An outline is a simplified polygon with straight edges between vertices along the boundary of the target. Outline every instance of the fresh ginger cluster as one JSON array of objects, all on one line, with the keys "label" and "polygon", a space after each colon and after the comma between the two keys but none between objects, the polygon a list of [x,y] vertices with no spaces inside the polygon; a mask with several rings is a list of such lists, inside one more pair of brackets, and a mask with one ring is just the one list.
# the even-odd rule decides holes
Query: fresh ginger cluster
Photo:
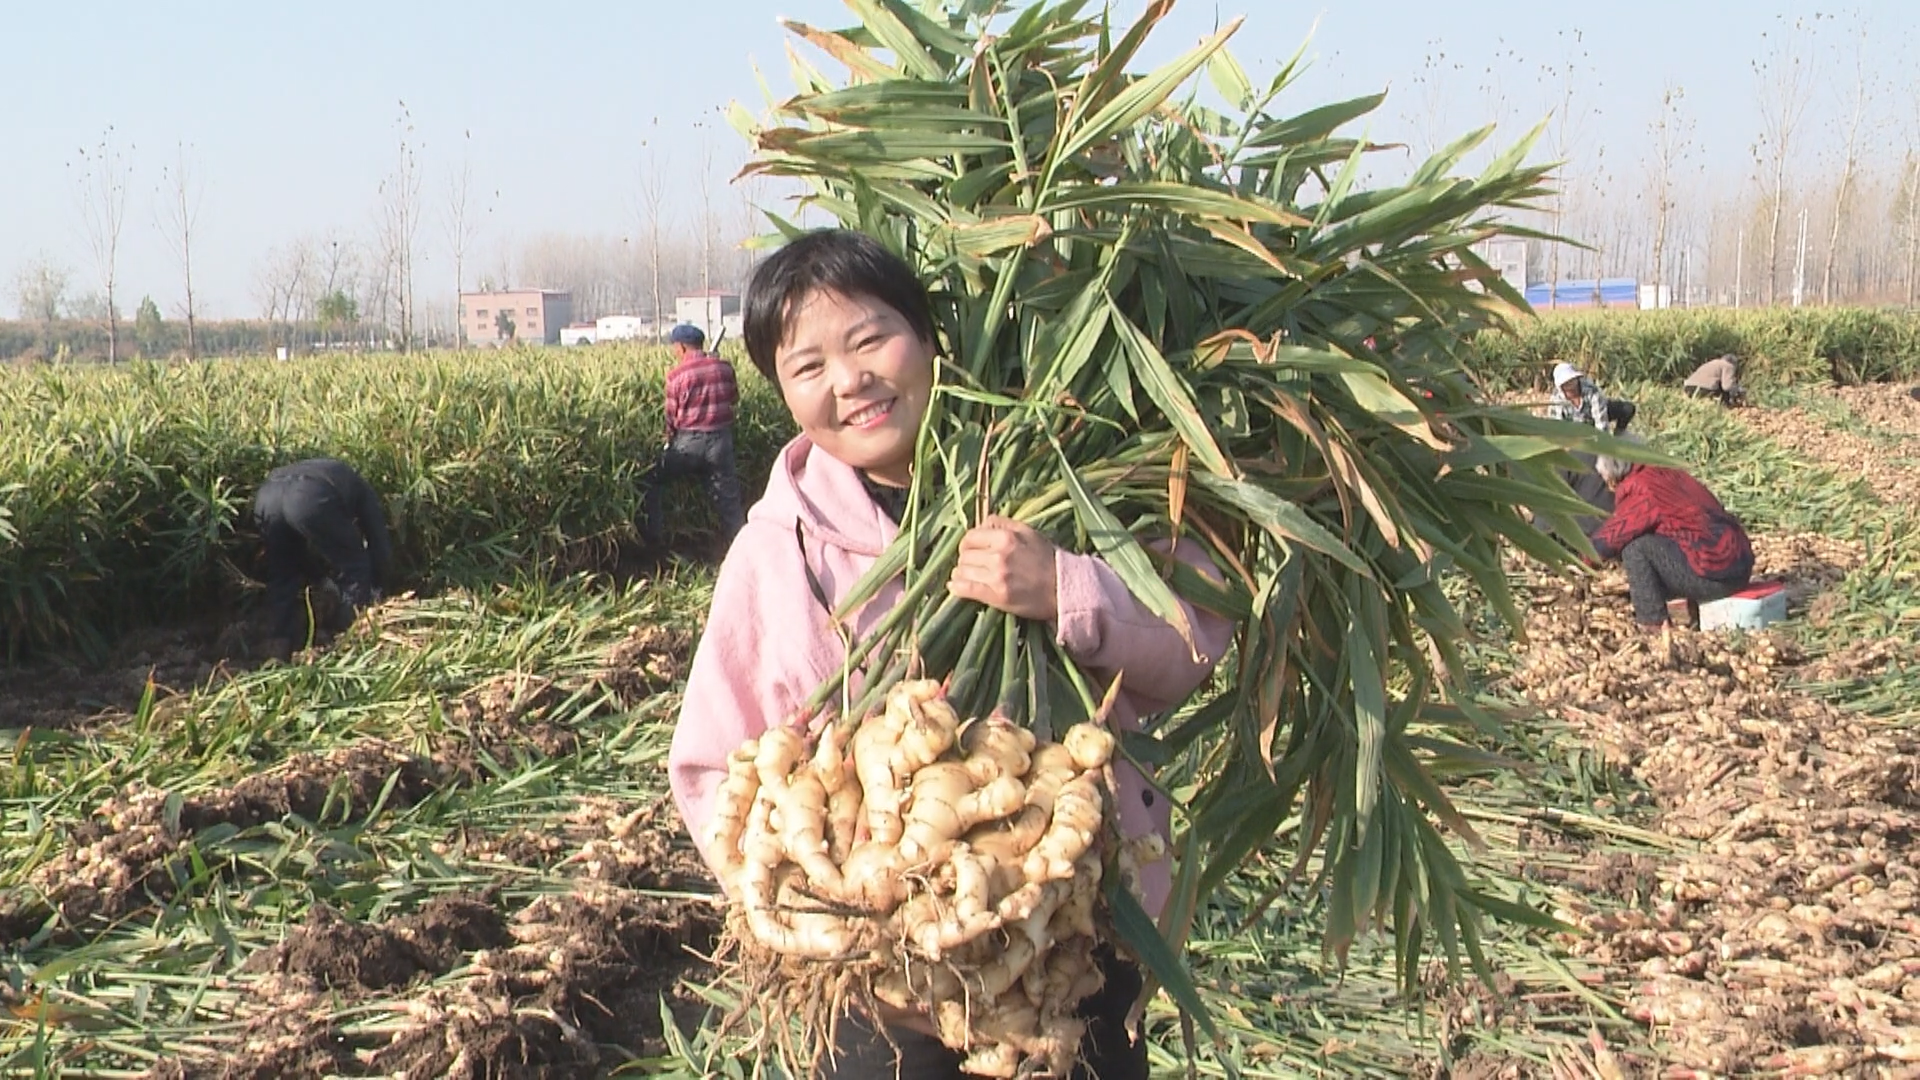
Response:
[{"label": "fresh ginger cluster", "polygon": [[745,954],[773,954],[767,969],[787,979],[828,968],[860,972],[865,998],[930,1016],[943,1043],[967,1054],[965,1069],[984,1076],[1011,1076],[1037,1065],[1056,1077],[1070,1072],[1084,1031],[1075,1006],[1101,986],[1094,915],[1103,869],[1100,852],[1114,739],[1102,726],[1075,724],[1059,742],[1038,743],[1032,732],[997,716],[961,722],[935,681],[909,681],[891,688],[883,711],[852,727],[834,724],[811,747],[795,728],[771,730],[733,753],[707,845],[735,911],[734,933]]}]

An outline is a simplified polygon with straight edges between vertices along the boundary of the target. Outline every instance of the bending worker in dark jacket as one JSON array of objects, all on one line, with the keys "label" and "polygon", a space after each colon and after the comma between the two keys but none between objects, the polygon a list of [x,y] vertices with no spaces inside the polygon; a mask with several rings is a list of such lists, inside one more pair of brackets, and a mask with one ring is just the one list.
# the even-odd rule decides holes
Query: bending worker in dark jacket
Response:
[{"label": "bending worker in dark jacket", "polygon": [[[254,518],[265,548],[265,570],[271,634],[297,641],[308,641],[312,629],[341,630],[350,624],[357,610],[375,601],[378,585],[389,577],[391,557],[386,520],[378,493],[346,463],[330,458],[317,458],[286,465],[271,472],[261,486],[254,501]],[[331,625],[311,628],[301,596],[309,581],[330,576],[338,586],[345,605]]]},{"label": "bending worker in dark jacket", "polygon": [[1680,469],[1629,463],[1604,454],[1597,459],[1596,469],[1614,493],[1614,512],[1589,538],[1601,558],[1619,558],[1626,569],[1635,619],[1643,630],[1659,629],[1668,622],[1666,605],[1670,599],[1683,597],[1696,603],[1723,598],[1749,584],[1755,556],[1741,523],[1698,481]]}]

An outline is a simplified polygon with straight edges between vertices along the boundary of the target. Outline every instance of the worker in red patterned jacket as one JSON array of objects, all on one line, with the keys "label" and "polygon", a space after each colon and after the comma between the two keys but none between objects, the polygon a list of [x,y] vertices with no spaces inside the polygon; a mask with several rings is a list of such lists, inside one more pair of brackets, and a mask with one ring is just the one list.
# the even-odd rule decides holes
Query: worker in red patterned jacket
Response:
[{"label": "worker in red patterned jacket", "polygon": [[1630,463],[1608,455],[1598,457],[1595,468],[1614,494],[1614,508],[1610,516],[1589,537],[1601,558],[1619,558],[1626,569],[1635,619],[1643,630],[1659,630],[1668,623],[1667,602],[1683,597],[1693,604],[1723,598],[1749,585],[1755,555],[1741,523],[1702,484],[1681,469]]},{"label": "worker in red patterned jacket", "polygon": [[668,338],[678,360],[665,379],[666,444],[660,458],[646,476],[641,531],[643,540],[656,551],[665,544],[665,530],[661,518],[661,503],[667,484],[676,478],[696,476],[705,479],[719,521],[723,550],[745,523],[742,496],[735,465],[733,427],[739,396],[735,371],[729,362],[704,350],[705,332],[690,324],[675,325]]}]

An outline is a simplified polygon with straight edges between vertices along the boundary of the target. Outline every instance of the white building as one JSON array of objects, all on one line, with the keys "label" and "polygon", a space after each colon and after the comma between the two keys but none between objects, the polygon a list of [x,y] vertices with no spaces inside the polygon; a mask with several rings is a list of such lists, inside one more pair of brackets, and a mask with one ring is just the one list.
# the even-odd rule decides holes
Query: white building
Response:
[{"label": "white building", "polygon": [[652,339],[657,336],[655,320],[644,316],[632,315],[610,315],[601,317],[596,321],[597,341]]},{"label": "white building", "polygon": [[567,345],[581,345],[626,340],[654,340],[657,336],[657,320],[638,315],[609,315],[600,317],[594,323],[576,323],[568,325],[562,332],[561,340]]},{"label": "white building", "polygon": [[723,331],[729,337],[737,339],[741,332],[741,297],[737,294],[714,291],[707,293],[676,297],[675,316],[677,323],[694,325],[702,329],[709,344],[715,342]]}]

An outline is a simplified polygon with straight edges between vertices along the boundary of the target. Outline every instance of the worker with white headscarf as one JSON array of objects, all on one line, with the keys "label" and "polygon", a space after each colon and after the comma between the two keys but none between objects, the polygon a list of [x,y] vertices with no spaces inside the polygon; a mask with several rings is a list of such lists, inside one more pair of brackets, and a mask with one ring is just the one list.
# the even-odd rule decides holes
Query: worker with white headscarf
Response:
[{"label": "worker with white headscarf", "polygon": [[1608,398],[1594,381],[1569,362],[1559,361],[1552,370],[1553,392],[1549,402],[1547,415],[1551,418],[1589,424],[1603,431],[1610,431],[1616,435],[1624,432],[1637,410],[1631,402]]}]

